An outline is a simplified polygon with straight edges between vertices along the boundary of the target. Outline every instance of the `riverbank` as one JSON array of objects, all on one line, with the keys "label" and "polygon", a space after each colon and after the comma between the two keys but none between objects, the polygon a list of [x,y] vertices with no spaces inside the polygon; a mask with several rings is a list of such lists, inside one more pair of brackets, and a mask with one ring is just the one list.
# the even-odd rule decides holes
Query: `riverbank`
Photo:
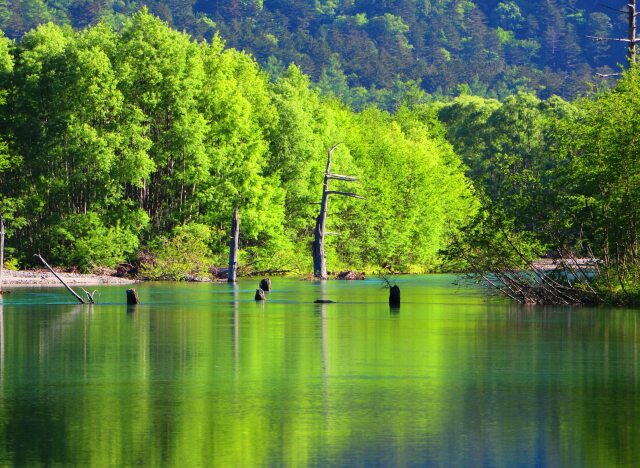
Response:
[{"label": "riverbank", "polygon": [[[54,277],[48,270],[24,270],[18,271],[8,270],[4,270],[3,275],[3,288],[16,287],[62,286],[59,280]],[[57,272],[64,281],[71,285],[87,286],[98,285],[108,285],[131,284],[137,281],[106,274],[88,274]]]}]

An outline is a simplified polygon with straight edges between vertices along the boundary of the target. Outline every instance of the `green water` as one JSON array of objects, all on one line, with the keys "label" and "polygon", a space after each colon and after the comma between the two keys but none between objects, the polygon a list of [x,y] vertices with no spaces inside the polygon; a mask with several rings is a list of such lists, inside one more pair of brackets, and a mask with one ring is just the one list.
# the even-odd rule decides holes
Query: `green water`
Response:
[{"label": "green water", "polygon": [[[640,461],[640,404],[637,312],[631,310],[575,308],[523,308],[497,299],[487,300],[479,289],[455,287],[450,276],[400,278],[403,302],[399,311],[391,310],[379,281],[318,283],[277,278],[265,304],[252,301],[257,280],[242,281],[239,286],[200,284],[146,284],[137,286],[143,304],[131,310],[124,304],[126,287],[100,287],[99,306],[71,305],[68,293],[60,289],[14,289],[0,308],[0,465],[89,465],[242,466],[637,466]],[[339,304],[318,305],[311,303],[318,298],[337,300]]]}]

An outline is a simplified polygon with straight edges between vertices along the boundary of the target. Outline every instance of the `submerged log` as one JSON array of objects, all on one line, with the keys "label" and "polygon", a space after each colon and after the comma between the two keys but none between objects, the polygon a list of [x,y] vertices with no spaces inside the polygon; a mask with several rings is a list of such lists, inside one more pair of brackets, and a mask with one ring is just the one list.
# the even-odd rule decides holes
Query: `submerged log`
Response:
[{"label": "submerged log", "polygon": [[389,302],[390,306],[395,307],[399,307],[401,302],[400,293],[400,288],[396,285],[395,285],[390,288]]},{"label": "submerged log", "polygon": [[271,282],[270,278],[265,278],[261,280],[260,285],[260,289],[261,289],[266,292],[272,291],[271,290]]},{"label": "submerged log", "polygon": [[336,303],[336,302],[331,300],[327,300],[317,299],[319,300],[315,300],[314,303],[319,304],[325,304]]},{"label": "submerged log", "polygon": [[260,288],[259,287],[256,291],[254,299],[257,301],[265,301],[265,295],[264,291]]},{"label": "submerged log", "polygon": [[127,299],[127,304],[130,305],[136,305],[140,303],[140,301],[136,290],[134,289],[129,289],[126,291]]}]

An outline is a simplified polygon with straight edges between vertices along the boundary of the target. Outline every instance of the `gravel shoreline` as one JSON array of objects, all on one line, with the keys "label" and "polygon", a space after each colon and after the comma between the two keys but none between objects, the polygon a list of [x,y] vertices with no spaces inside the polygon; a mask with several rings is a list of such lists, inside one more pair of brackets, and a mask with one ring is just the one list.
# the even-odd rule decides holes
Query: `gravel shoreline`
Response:
[{"label": "gravel shoreline", "polygon": [[[63,287],[59,280],[54,277],[48,270],[30,270],[14,271],[5,269],[3,273],[3,279],[2,283],[4,288],[11,287],[24,287],[59,286]],[[66,273],[57,271],[57,273],[68,285],[83,285],[87,286],[96,285],[120,285],[137,283],[137,281],[105,274],[92,274]]]}]

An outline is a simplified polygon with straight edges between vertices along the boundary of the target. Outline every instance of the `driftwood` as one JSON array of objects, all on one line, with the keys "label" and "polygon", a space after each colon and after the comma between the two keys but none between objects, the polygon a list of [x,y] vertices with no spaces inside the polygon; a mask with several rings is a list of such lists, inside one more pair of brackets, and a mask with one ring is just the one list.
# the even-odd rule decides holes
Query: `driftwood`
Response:
[{"label": "driftwood", "polygon": [[314,277],[322,279],[327,279],[327,274],[325,248],[326,225],[328,203],[330,195],[338,195],[360,199],[364,198],[354,193],[348,192],[329,190],[329,180],[338,180],[348,182],[354,182],[358,180],[356,177],[331,173],[332,156],[339,143],[334,145],[328,150],[327,163],[324,175],[323,190],[320,212],[316,220],[316,225],[314,231],[314,241],[312,247],[314,270]]},{"label": "driftwood", "polygon": [[35,254],[35,257],[39,258],[40,260],[47,268],[65,287],[76,299],[79,303],[83,304],[88,303],[79,295],[62,279],[44,259],[40,254]]},{"label": "driftwood", "polygon": [[238,258],[239,230],[239,224],[240,224],[238,212],[238,208],[234,208],[233,214],[231,230],[230,245],[229,264],[227,280],[230,283],[235,283],[237,280]]}]

